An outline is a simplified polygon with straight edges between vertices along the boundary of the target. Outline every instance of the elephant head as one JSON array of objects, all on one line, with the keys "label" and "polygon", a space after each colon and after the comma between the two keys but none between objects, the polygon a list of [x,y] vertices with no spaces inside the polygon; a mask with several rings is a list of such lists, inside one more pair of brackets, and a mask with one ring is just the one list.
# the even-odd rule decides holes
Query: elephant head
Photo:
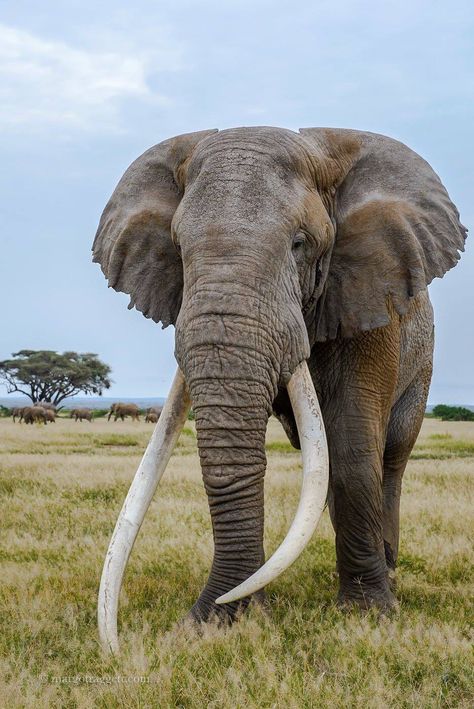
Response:
[{"label": "elephant head", "polygon": [[[179,368],[170,396],[124,506],[107,557],[102,583],[99,615],[104,645],[116,648],[116,612],[122,572],[147,505],[173,447],[191,398],[195,414],[200,460],[212,518],[215,552],[209,579],[190,615],[202,621],[214,614],[232,618],[246,597],[273,579],[296,558],[313,531],[325,500],[328,464],[317,399],[305,363],[315,342],[347,337],[388,324],[390,308],[403,315],[412,297],[456,264],[466,236],[458,215],[438,177],[425,161],[401,143],[379,135],[350,130],[304,129],[299,132],[265,127],[201,132],[172,138],[148,150],[128,168],[103,212],[93,247],[93,260],[99,263],[111,287],[131,295],[130,304],[155,321],[176,326],[175,353]],[[288,536],[276,554],[263,567],[263,480],[266,463],[264,443],[267,420],[273,408],[295,446],[303,448],[305,478],[300,506]]]}]

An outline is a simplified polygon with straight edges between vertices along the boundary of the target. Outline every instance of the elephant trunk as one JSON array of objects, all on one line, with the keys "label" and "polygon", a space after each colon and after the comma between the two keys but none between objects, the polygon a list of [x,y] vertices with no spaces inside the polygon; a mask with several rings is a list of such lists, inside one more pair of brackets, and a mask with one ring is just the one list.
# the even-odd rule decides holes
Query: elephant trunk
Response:
[{"label": "elephant trunk", "polygon": [[[266,467],[265,438],[267,423],[278,388],[282,355],[278,328],[272,326],[272,315],[268,307],[268,318],[256,313],[256,294],[243,282],[239,283],[239,298],[225,282],[218,288],[201,274],[199,289],[190,287],[176,326],[176,356],[187,382],[195,415],[197,439],[204,485],[208,496],[214,539],[214,556],[208,582],[191,611],[192,618],[205,620],[214,614],[224,618],[233,618],[240,607],[248,604],[249,599],[220,606],[215,603],[216,599],[241,583],[259,569],[263,563],[264,491],[263,486]],[[260,309],[266,306],[260,300]]]},{"label": "elephant trunk", "polygon": [[[265,434],[272,401],[265,386],[248,380],[234,379],[196,379],[191,375],[190,390],[196,421],[197,436],[203,479],[209,502],[214,540],[214,558],[207,583],[191,612],[192,618],[205,621],[213,614],[233,618],[240,607],[247,605],[249,598],[222,606],[215,605],[215,599],[241,583],[255,572],[263,564],[264,476],[266,467]],[[212,358],[212,350],[207,353]]]}]

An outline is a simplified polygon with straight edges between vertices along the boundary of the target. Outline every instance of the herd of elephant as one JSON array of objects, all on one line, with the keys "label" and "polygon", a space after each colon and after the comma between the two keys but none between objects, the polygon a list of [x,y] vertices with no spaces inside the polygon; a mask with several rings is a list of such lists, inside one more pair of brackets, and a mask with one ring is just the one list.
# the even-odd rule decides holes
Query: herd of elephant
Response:
[{"label": "herd of elephant", "polygon": [[31,406],[21,407],[16,407],[11,410],[13,421],[14,423],[18,417],[20,424],[23,420],[26,424],[40,423],[44,423],[45,425],[49,422],[54,423],[57,415],[56,408],[53,404],[42,402]]},{"label": "herd of elephant", "polygon": [[[55,405],[48,402],[40,402],[31,406],[21,407],[14,407],[11,412],[14,423],[18,417],[19,423],[23,422],[27,424],[40,423],[46,424],[55,422],[57,414],[57,410]],[[115,422],[119,417],[122,421],[128,416],[137,421],[140,421],[140,408],[135,404],[127,404],[119,402],[111,405],[107,420],[109,421],[113,414]],[[93,418],[93,410],[88,408],[74,408],[69,413],[69,417],[81,422],[86,421],[92,422]],[[145,422],[157,423],[161,413],[162,407],[149,407],[146,411],[145,418]]]},{"label": "herd of elephant", "polygon": [[[129,415],[133,420],[140,421],[140,408],[135,404],[128,404],[119,402],[111,405],[110,410],[107,417],[109,422],[113,414],[115,422],[119,417],[122,421]],[[162,407],[149,407],[146,411],[145,418],[145,422],[157,423],[162,411]]]}]

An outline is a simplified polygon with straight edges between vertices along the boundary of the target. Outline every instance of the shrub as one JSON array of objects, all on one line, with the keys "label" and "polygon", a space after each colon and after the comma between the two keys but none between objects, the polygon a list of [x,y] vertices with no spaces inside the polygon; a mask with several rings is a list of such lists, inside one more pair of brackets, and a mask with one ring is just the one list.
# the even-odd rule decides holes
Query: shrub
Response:
[{"label": "shrub", "polygon": [[441,404],[433,407],[433,415],[437,418],[441,418],[442,421],[474,421],[474,412],[464,407],[450,406]]},{"label": "shrub", "polygon": [[101,418],[107,416],[110,411],[110,409],[93,409],[93,418]]}]

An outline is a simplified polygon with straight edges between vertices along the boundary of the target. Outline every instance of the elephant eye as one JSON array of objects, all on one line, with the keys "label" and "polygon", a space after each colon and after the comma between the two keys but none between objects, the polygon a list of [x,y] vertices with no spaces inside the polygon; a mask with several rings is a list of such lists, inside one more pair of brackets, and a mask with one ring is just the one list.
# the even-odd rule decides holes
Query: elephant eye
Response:
[{"label": "elephant eye", "polygon": [[292,248],[293,252],[297,252],[302,250],[305,244],[306,239],[304,234],[300,232],[299,232],[293,237]]}]

